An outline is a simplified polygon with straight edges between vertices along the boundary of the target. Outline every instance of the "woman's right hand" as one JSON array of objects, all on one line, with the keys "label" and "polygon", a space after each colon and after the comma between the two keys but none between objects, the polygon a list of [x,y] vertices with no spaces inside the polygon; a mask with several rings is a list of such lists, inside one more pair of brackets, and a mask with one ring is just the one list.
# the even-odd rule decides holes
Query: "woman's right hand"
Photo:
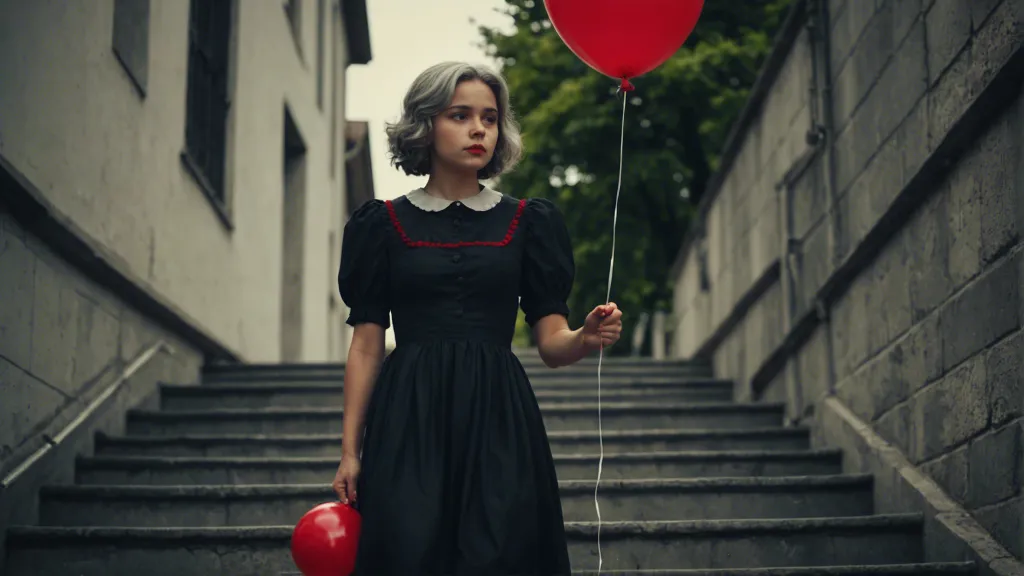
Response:
[{"label": "woman's right hand", "polygon": [[357,483],[361,467],[359,459],[353,456],[344,455],[341,461],[332,485],[333,488],[341,502],[347,504],[351,504],[357,502]]}]

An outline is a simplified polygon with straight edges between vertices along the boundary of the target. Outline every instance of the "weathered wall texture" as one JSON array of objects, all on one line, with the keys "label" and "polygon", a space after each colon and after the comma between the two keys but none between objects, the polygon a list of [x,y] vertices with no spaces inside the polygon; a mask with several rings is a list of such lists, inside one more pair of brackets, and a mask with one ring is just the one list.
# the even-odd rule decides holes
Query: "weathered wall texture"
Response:
[{"label": "weathered wall texture", "polygon": [[[752,121],[741,141],[731,170],[721,175],[722,181],[715,202],[708,204],[704,226],[706,233],[686,256],[676,286],[674,312],[679,321],[673,343],[676,356],[690,357],[723,324],[753,284],[777,265],[781,244],[778,194],[775,185],[806,148],[804,137],[810,126],[808,85],[811,72],[811,53],[806,31],[800,31],[788,57],[782,65],[762,105],[763,112]],[[756,306],[759,310],[723,342],[715,359],[717,372],[744,382],[781,340],[780,291],[771,286]],[[701,285],[702,274],[710,281],[711,289],[706,291]]]},{"label": "weathered wall texture", "polygon": [[[287,106],[305,145],[305,203],[302,224],[301,351],[297,361],[342,360],[342,342],[330,343],[331,321],[339,325],[346,312],[334,296],[344,206],[344,140],[332,143],[332,127],[336,137],[344,134],[343,65],[333,87],[335,61],[347,61],[342,27],[331,26],[334,2],[329,1],[324,20],[317,21],[319,0],[301,2],[299,40],[294,40],[282,1],[234,2],[228,96],[230,103],[227,131],[227,202],[234,228],[226,228],[180,159],[185,141],[189,1],[150,1],[146,94],[142,98],[112,48],[115,0],[0,0],[0,154],[28,179],[60,213],[116,258],[122,267],[176,307],[227,348],[250,361],[277,361],[281,352],[284,115]],[[323,48],[323,67],[318,60],[318,24],[337,45]],[[324,71],[324,96],[318,100],[318,70]]]},{"label": "weathered wall texture", "polygon": [[[126,365],[160,340],[170,345],[174,351],[157,353],[141,370],[128,388],[110,402],[115,405],[128,408],[153,395],[157,381],[197,382],[203,356],[196,349],[159,326],[75,270],[39,240],[19,226],[8,214],[0,210],[0,269],[4,283],[0,305],[0,341],[5,343],[0,359],[0,477],[6,476],[16,465],[58,433],[117,378]],[[4,518],[3,504],[11,504],[7,494],[0,494],[0,518]],[[106,405],[107,410],[120,416],[124,412]],[[57,468],[50,464],[44,474]]]},{"label": "weathered wall texture", "polygon": [[[738,154],[725,173],[720,191],[704,205],[704,233],[693,235],[679,261],[674,348],[676,356],[709,355],[719,376],[737,379],[739,397],[786,401],[793,421],[808,421],[816,402],[831,392],[937,481],[1012,553],[1024,557],[1024,422],[1024,254],[1021,239],[1024,228],[1024,112],[1020,98],[1024,1],[1012,0],[833,0],[828,2],[830,41],[827,57],[818,56],[820,89],[830,80],[834,143],[815,152],[804,138],[814,118],[825,123],[828,106],[814,108],[811,48],[804,30],[786,50],[785,60],[748,128],[738,136]],[[787,186],[775,187],[805,149],[809,167]]]}]

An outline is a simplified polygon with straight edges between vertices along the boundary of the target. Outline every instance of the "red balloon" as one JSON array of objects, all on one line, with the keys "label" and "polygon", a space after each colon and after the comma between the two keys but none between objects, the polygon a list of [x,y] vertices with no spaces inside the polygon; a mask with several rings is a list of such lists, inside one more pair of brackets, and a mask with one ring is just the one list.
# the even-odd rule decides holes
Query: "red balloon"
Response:
[{"label": "red balloon", "polygon": [[291,541],[291,552],[294,563],[304,576],[349,576],[354,570],[361,524],[361,517],[357,511],[348,505],[338,502],[328,502],[314,507],[301,518],[295,527]]},{"label": "red balloon", "polygon": [[610,77],[623,80],[637,77],[654,69],[678,51],[696,25],[704,4],[703,0],[545,0],[545,5],[553,27],[573,53],[594,69]]}]

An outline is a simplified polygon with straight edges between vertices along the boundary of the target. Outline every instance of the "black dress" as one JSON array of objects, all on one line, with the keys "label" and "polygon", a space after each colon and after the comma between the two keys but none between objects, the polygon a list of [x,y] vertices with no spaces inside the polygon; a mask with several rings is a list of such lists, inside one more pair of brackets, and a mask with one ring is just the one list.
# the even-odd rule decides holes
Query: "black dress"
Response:
[{"label": "black dress", "polygon": [[525,371],[511,350],[518,305],[531,325],[548,314],[569,314],[566,302],[575,276],[570,241],[562,216],[551,202],[540,199],[521,201],[504,195],[496,206],[481,212],[456,203],[436,212],[423,211],[404,196],[390,202],[371,200],[356,210],[346,227],[339,276],[340,293],[351,310],[348,324],[371,322],[387,327],[392,313],[397,346],[384,362],[368,407],[357,502],[363,521],[355,576],[559,576],[571,574],[556,472],[538,404]]}]

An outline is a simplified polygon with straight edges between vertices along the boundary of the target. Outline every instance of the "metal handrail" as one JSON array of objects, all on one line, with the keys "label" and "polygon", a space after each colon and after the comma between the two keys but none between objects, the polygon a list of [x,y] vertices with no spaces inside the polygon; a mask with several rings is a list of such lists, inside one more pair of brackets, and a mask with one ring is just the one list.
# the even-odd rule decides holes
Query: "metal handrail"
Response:
[{"label": "metal handrail", "polygon": [[5,491],[11,486],[34,464],[44,456],[62,443],[96,412],[120,387],[158,352],[164,350],[173,355],[174,350],[165,340],[159,340],[140,354],[130,363],[124,369],[115,381],[110,385],[70,422],[54,436],[42,435],[46,443],[38,449],[8,474],[0,483],[0,491]]}]

